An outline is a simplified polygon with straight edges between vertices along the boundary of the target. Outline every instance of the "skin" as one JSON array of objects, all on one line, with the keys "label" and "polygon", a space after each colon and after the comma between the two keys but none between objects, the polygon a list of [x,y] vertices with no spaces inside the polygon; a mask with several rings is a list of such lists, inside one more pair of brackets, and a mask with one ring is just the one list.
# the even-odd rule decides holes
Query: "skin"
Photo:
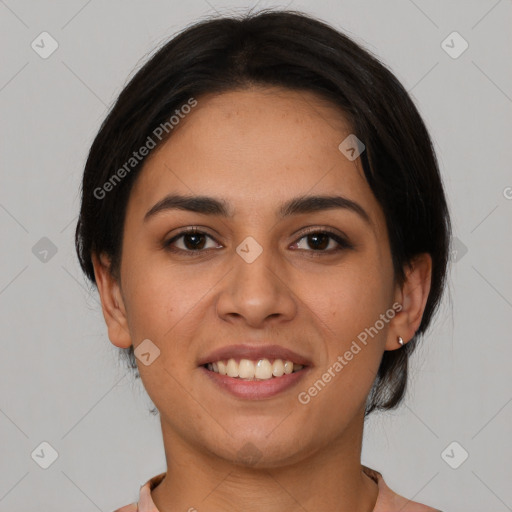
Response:
[{"label": "skin", "polygon": [[[384,351],[400,349],[397,336],[408,342],[419,327],[430,288],[431,257],[422,253],[406,269],[406,282],[396,283],[384,215],[365,179],[359,159],[350,162],[337,147],[352,132],[341,111],[312,93],[256,87],[198,98],[198,106],[182,120],[166,143],[151,154],[131,193],[125,219],[120,282],[111,277],[107,255],[92,256],[110,342],[124,349],[149,338],[161,352],[149,367],[137,360],[142,382],[159,411],[167,463],[167,476],[151,494],[160,511],[260,511],[335,510],[341,512],[369,512],[375,507],[378,486],[360,470],[364,407]],[[280,344],[308,357],[314,365],[298,385],[274,397],[260,401],[238,399],[215,387],[197,366],[199,358],[224,345],[246,342]],[[397,302],[403,309],[306,405],[300,403],[296,395],[312,386],[363,331]],[[233,219],[178,210],[164,211],[144,222],[144,213],[170,192],[194,195],[206,195],[225,200],[234,211]],[[356,202],[368,213],[370,224],[348,209],[332,209],[277,219],[278,206],[295,196],[340,194]],[[163,243],[191,225],[205,232],[201,251],[191,256],[166,250]],[[339,244],[330,237],[320,249],[303,231],[306,226],[345,234],[354,247],[332,252]],[[250,235],[264,250],[250,265],[234,250]],[[258,459],[255,465],[243,461],[239,453],[252,445]],[[194,241],[182,236],[173,246],[192,253]]]}]

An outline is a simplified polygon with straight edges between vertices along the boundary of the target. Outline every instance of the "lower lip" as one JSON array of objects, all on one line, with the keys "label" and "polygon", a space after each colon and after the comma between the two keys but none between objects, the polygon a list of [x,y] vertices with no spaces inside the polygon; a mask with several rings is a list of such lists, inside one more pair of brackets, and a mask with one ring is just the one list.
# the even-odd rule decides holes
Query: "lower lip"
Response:
[{"label": "lower lip", "polygon": [[238,378],[234,378],[211,371],[201,366],[200,370],[204,371],[208,377],[218,386],[222,389],[227,391],[237,398],[256,400],[273,397],[289,389],[295,385],[308,373],[309,367],[304,368],[299,371],[266,380],[245,380]]}]

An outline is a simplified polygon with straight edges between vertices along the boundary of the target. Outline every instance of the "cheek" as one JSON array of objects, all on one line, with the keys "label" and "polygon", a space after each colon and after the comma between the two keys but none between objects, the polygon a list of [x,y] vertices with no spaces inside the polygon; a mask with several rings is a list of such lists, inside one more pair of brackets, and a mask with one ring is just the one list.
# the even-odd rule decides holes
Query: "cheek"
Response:
[{"label": "cheek", "polygon": [[210,283],[207,275],[200,278],[175,267],[171,268],[167,265],[152,265],[145,268],[135,265],[130,267],[127,260],[123,289],[126,296],[127,311],[130,332],[136,353],[138,345],[144,340],[148,339],[156,345],[159,354],[148,366],[137,358],[137,364],[143,385],[154,404],[161,411],[167,411],[171,402],[175,408],[179,403],[179,409],[188,412],[185,417],[195,415],[197,412],[184,389],[193,394],[193,387],[189,375],[194,363],[190,356],[190,342],[198,325],[198,316],[202,308],[202,301],[208,301],[207,291],[212,288],[214,283]]},{"label": "cheek", "polygon": [[389,306],[389,297],[391,289],[383,269],[373,264],[368,264],[362,259],[354,258],[351,264],[331,268],[328,272],[304,279],[298,295],[323,323],[327,331],[331,331],[333,335],[340,335],[339,341],[355,335],[363,329],[375,323],[381,313],[384,313]]},{"label": "cheek", "polygon": [[187,318],[193,316],[196,309],[201,309],[201,301],[208,300],[208,291],[214,287],[215,279],[209,279],[209,274],[205,273],[200,277],[191,268],[185,269],[167,265],[151,265],[144,269],[133,267],[126,266],[126,283],[124,288],[127,299],[127,311],[130,321],[130,328],[136,344],[137,339],[150,338],[163,342],[182,330]]},{"label": "cheek", "polygon": [[382,321],[381,317],[389,308],[390,283],[386,271],[372,259],[354,258],[351,264],[340,267],[324,276],[319,276],[303,290],[309,289],[308,305],[313,311],[312,319],[317,318],[324,342],[318,373],[322,382],[329,382],[327,393],[322,393],[326,408],[335,403],[340,406],[340,411],[356,410],[364,402],[376,375],[383,353],[388,324]]},{"label": "cheek", "polygon": [[329,297],[318,295],[320,307],[316,310],[324,339],[322,354],[316,373],[311,392],[317,396],[314,401],[323,419],[324,427],[335,432],[344,421],[363,406],[373,383],[383,354],[387,325],[382,329],[373,330],[376,323],[387,309],[385,302],[377,300],[381,291],[376,282],[371,287],[368,281],[362,287],[356,278],[344,282],[345,286],[339,292],[331,291]]}]

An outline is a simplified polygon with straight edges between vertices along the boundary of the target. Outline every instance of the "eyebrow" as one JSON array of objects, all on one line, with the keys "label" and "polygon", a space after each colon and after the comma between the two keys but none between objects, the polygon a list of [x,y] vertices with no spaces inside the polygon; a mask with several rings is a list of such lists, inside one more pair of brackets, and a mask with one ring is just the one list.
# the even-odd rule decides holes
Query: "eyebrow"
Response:
[{"label": "eyebrow", "polygon": [[[294,198],[282,204],[279,209],[277,214],[280,219],[283,219],[295,215],[334,209],[343,209],[351,211],[355,213],[363,219],[368,224],[373,225],[370,217],[361,205],[354,201],[345,197],[337,195],[307,195]],[[209,196],[187,196],[176,194],[170,194],[159,201],[152,207],[147,212],[144,217],[144,223],[152,217],[162,212],[172,210],[183,210],[208,215],[213,215],[231,218],[234,216],[234,212],[224,200],[220,200]]]}]

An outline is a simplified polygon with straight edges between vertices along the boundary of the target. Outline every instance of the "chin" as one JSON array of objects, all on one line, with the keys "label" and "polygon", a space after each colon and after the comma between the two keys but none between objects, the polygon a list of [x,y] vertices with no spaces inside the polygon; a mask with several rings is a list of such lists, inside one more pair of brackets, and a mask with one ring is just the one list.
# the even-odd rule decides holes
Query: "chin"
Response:
[{"label": "chin", "polygon": [[278,425],[282,418],[277,422],[273,422],[271,426],[267,422],[261,429],[253,427],[249,430],[238,429],[231,438],[227,433],[224,437],[225,441],[222,445],[211,446],[209,450],[226,461],[243,467],[268,468],[275,468],[298,462],[316,450],[314,440],[309,447],[305,446],[304,433],[285,431],[279,431]]}]

